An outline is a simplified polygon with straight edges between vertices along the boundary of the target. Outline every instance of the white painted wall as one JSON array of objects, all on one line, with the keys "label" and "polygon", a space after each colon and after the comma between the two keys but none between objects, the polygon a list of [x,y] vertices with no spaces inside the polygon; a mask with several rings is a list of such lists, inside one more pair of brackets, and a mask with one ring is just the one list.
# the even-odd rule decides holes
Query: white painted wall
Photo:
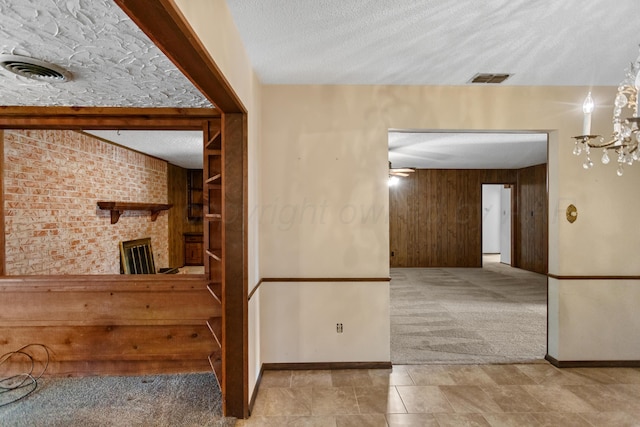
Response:
[{"label": "white painted wall", "polygon": [[497,254],[501,252],[501,189],[504,185],[488,184],[482,185],[482,251],[486,254]]},{"label": "white painted wall", "polygon": [[512,192],[511,188],[505,188],[501,185],[500,194],[500,262],[506,264],[511,265],[511,251],[512,235],[511,224],[512,220],[511,215],[511,200]]}]

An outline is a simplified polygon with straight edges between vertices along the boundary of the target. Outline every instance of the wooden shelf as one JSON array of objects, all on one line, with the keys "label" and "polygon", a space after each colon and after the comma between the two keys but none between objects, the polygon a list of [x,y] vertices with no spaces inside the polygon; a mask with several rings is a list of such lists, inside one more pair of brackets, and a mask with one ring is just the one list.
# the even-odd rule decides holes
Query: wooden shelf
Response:
[{"label": "wooden shelf", "polygon": [[214,337],[216,342],[221,349],[222,345],[222,317],[213,317],[207,320],[207,325],[209,329]]},{"label": "wooden shelf", "polygon": [[210,250],[207,249],[206,251],[207,255],[217,260],[217,261],[221,261],[222,259],[222,249]]},{"label": "wooden shelf", "polygon": [[219,282],[210,282],[207,286],[208,291],[209,291],[214,298],[220,303],[222,303],[222,284]]},{"label": "wooden shelf", "polygon": [[218,350],[209,355],[208,358],[210,365],[216,377],[219,386],[224,393],[223,387],[224,383],[222,379],[222,354],[220,350]]},{"label": "wooden shelf", "polygon": [[172,204],[142,203],[120,202],[100,201],[96,203],[100,209],[111,211],[111,224],[117,223],[121,214],[125,211],[130,210],[147,211],[151,211],[151,221],[155,221],[161,211],[167,210],[171,208]]}]

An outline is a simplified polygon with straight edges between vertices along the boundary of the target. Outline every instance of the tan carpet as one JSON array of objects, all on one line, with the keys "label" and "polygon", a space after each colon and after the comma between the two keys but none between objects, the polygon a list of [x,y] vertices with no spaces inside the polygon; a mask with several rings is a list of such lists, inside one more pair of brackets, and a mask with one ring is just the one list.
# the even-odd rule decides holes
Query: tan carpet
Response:
[{"label": "tan carpet", "polygon": [[450,268],[399,268],[391,270],[391,361],[395,364],[466,363],[507,363],[541,361],[546,353],[547,301],[547,287],[546,276],[512,268],[495,261],[495,257],[486,257],[483,269]]}]

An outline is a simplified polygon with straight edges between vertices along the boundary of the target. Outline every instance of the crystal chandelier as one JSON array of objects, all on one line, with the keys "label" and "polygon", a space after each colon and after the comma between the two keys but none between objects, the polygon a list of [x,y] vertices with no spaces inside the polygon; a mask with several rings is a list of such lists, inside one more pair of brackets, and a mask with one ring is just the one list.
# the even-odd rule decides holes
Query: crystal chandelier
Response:
[{"label": "crystal chandelier", "polygon": [[601,135],[591,135],[591,114],[594,108],[594,104],[590,91],[583,105],[584,119],[582,135],[573,137],[575,140],[574,155],[578,156],[584,153],[586,158],[583,164],[584,169],[589,169],[594,165],[591,159],[592,149],[602,149],[602,156],[601,160],[603,164],[608,164],[613,156],[618,162],[617,175],[622,176],[624,172],[624,166],[632,164],[640,159],[639,145],[640,141],[638,101],[638,92],[640,85],[640,55],[626,70],[625,79],[620,83],[614,103],[613,120],[613,132],[612,139],[607,142]]}]

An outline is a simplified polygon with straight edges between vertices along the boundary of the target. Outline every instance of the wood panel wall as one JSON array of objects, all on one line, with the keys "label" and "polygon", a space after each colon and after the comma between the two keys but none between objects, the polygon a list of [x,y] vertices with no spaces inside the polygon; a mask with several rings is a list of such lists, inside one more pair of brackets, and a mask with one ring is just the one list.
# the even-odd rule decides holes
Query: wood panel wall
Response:
[{"label": "wood panel wall", "polygon": [[400,184],[390,188],[390,227],[391,267],[482,267],[482,214],[481,210],[482,198],[481,184],[516,183],[517,171],[500,169],[492,170],[436,170],[419,169],[408,177],[402,178]]},{"label": "wood panel wall", "polygon": [[512,266],[543,274],[547,273],[548,257],[546,165],[539,165],[519,170],[420,170],[401,180],[399,185],[390,188],[390,233],[391,267],[482,267],[482,184],[512,184],[513,192],[512,226],[514,237],[512,248]]},{"label": "wood panel wall", "polygon": [[168,203],[173,204],[173,208],[169,210],[169,265],[172,267],[180,267],[184,266],[184,254],[185,254],[183,233],[203,233],[203,225],[202,221],[192,221],[188,220],[187,204],[188,204],[187,184],[187,169],[182,168],[168,163],[167,177],[168,181]]},{"label": "wood panel wall", "polygon": [[518,170],[517,187],[517,216],[518,220],[515,227],[516,255],[513,259],[513,266],[543,274],[548,273],[548,211],[547,188],[547,166],[543,164]]},{"label": "wood panel wall", "polygon": [[207,357],[213,351],[213,343],[205,321],[211,317],[221,315],[221,308],[211,303],[205,280],[200,277],[177,275],[143,275],[139,276],[119,275],[101,276],[29,276],[0,278],[0,354],[17,350],[25,345],[37,343],[46,345],[51,351],[51,363],[46,371],[46,375],[93,375],[148,374],[205,371],[210,370]]}]

